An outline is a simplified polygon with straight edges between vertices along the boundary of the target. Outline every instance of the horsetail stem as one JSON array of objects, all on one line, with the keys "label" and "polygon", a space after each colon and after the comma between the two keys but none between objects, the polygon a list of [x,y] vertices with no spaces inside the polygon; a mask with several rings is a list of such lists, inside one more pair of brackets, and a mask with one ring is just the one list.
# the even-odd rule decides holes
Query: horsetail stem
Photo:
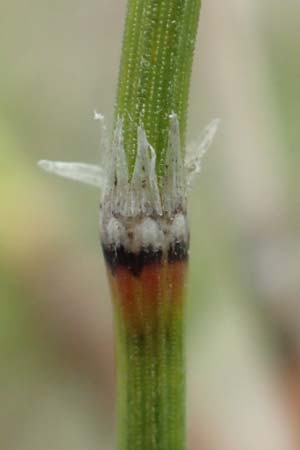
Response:
[{"label": "horsetail stem", "polygon": [[83,163],[41,160],[38,165],[49,172],[101,188],[100,234],[111,290],[115,314],[117,375],[118,429],[118,450],[185,450],[185,360],[184,355],[185,289],[189,244],[189,232],[186,214],[187,191],[196,175],[201,169],[201,159],[210,145],[217,130],[219,121],[215,120],[205,129],[201,141],[192,146],[184,161],[188,97],[192,64],[201,0],[128,0],[128,4],[119,77],[113,134],[110,146],[103,115],[95,112],[95,118],[100,121],[102,132],[101,142],[103,155],[101,166]]},{"label": "horsetail stem", "polygon": [[185,287],[189,237],[186,219],[185,188],[182,159],[184,153],[189,89],[194,48],[201,3],[201,0],[128,0],[128,4],[116,102],[114,135],[112,147],[112,168],[108,176],[110,180],[102,201],[102,243],[107,265],[115,311],[117,359],[118,399],[118,450],[185,450],[185,371],[184,348]]},{"label": "horsetail stem", "polygon": [[182,147],[184,149],[190,79],[201,0],[128,0],[128,5],[121,60],[115,112],[116,118],[121,117],[124,122],[124,144],[129,163],[130,174],[133,170],[137,147],[137,136],[136,129],[139,124],[143,126],[150,144],[155,148],[157,157],[157,172],[160,178],[164,173],[164,162],[168,139],[169,117],[170,113],[176,113],[179,121]]}]

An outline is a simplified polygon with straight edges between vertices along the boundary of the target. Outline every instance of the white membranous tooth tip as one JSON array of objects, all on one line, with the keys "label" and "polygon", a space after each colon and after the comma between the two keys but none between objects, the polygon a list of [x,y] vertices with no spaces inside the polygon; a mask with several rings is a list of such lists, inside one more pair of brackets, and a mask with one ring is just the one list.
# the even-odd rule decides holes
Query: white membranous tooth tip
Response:
[{"label": "white membranous tooth tip", "polygon": [[127,158],[125,152],[123,140],[123,122],[119,119],[117,126],[115,140],[116,145],[115,160],[115,168],[116,178],[119,188],[124,187],[128,184],[128,171]]},{"label": "white membranous tooth tip", "polygon": [[100,162],[101,160],[101,164],[104,168],[109,148],[109,138],[108,136],[106,123],[104,115],[102,113],[98,113],[95,109],[94,111],[94,120],[95,120],[99,121],[100,125],[101,133],[100,143],[101,155]]},{"label": "white membranous tooth tip", "polygon": [[39,161],[38,162],[38,166],[46,171],[50,171],[51,173],[53,166],[53,161],[45,160],[41,160]]},{"label": "white membranous tooth tip", "polygon": [[165,173],[163,178],[162,195],[163,208],[170,216],[173,215],[176,210],[181,209],[179,210],[185,209],[186,205],[185,190],[185,177],[181,153],[182,151],[180,139],[180,132],[177,114],[173,113],[170,116],[170,121],[169,140],[165,158]]},{"label": "white membranous tooth tip", "polygon": [[104,174],[103,170],[100,166],[89,164],[73,162],[68,162],[54,161],[42,160],[38,162],[38,166],[46,171],[68,179],[79,181],[84,183],[102,188],[104,184]]},{"label": "white membranous tooth tip", "polygon": [[107,161],[105,162],[106,168],[105,166],[107,180],[106,187],[106,191],[104,192],[104,196],[110,191],[116,189],[120,183],[122,178],[126,177],[127,173],[123,174],[121,172],[120,160],[123,159],[122,156],[124,151],[123,146],[123,138],[122,121],[118,120],[114,131],[111,151],[107,154]]},{"label": "white membranous tooth tip", "polygon": [[124,146],[123,131],[123,121],[120,117],[116,121],[111,144],[109,142],[104,116],[95,110],[94,119],[100,121],[101,133],[101,165],[97,165],[74,162],[40,160],[37,165],[46,171],[63,177],[102,188],[102,214],[105,222],[113,213],[130,219],[139,216],[165,217],[173,218],[180,212],[186,213],[186,199],[187,187],[190,188],[195,177],[201,170],[203,157],[212,143],[220,124],[220,119],[214,119],[204,130],[200,137],[187,147],[185,162],[183,162],[179,123],[178,116],[173,111],[169,116],[169,134],[164,163],[164,173],[159,185],[157,176],[156,159],[156,151],[148,141],[145,129],[141,126],[137,127],[137,153],[131,180]]},{"label": "white membranous tooth tip", "polygon": [[98,112],[95,110],[94,111],[94,120],[98,120],[102,121],[104,120],[104,116],[103,114]]},{"label": "white membranous tooth tip", "polygon": [[116,125],[113,136],[113,140],[111,150],[107,155],[107,160],[105,164],[106,179],[105,188],[103,193],[102,202],[103,214],[107,213],[109,214],[114,213],[126,215],[128,200],[128,170],[127,161],[124,148],[123,139],[123,123],[121,119],[118,119]]},{"label": "white membranous tooth tip", "polygon": [[187,189],[191,189],[194,180],[196,175],[201,172],[202,166],[202,160],[212,143],[219,127],[221,122],[221,119],[216,118],[209,123],[198,138],[187,147],[185,162],[186,178]]},{"label": "white membranous tooth tip", "polygon": [[161,214],[161,207],[159,191],[156,173],[156,155],[154,150],[150,145],[147,139],[145,131],[142,127],[138,127],[137,146],[137,153],[131,184],[131,209],[133,215],[146,214],[146,215],[155,214]]},{"label": "white membranous tooth tip", "polygon": [[221,121],[220,119],[216,118],[209,123],[202,133],[200,145],[199,147],[200,153],[205,154],[209,147],[212,143],[215,136],[220,125]]},{"label": "white membranous tooth tip", "polygon": [[153,147],[151,146],[150,145],[151,160],[150,177],[150,181],[152,192],[153,200],[152,198],[153,204],[154,209],[157,215],[162,215],[162,212],[163,214],[160,195],[156,171],[156,153]]}]

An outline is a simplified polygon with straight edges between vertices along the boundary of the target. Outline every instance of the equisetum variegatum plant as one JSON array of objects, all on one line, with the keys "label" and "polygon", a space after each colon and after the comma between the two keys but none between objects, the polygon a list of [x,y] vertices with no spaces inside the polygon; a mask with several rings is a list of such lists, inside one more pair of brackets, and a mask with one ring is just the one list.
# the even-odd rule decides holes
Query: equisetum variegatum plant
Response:
[{"label": "equisetum variegatum plant", "polygon": [[112,136],[108,135],[103,115],[94,112],[101,125],[101,165],[40,160],[39,165],[47,171],[101,188],[100,221],[101,242],[104,255],[115,313],[118,417],[118,450],[185,450],[185,369],[184,344],[185,290],[189,242],[189,232],[187,220],[187,193],[201,167],[201,159],[213,140],[219,121],[215,120],[206,128],[199,139],[185,149],[186,121],[191,70],[200,9],[200,0],[128,0],[127,11]]}]

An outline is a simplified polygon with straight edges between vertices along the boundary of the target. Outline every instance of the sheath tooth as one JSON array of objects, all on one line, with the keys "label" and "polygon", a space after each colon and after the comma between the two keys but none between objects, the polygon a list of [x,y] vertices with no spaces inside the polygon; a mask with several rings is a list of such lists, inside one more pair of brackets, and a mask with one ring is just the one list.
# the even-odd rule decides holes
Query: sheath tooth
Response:
[{"label": "sheath tooth", "polygon": [[166,154],[165,165],[165,174],[163,179],[162,196],[163,210],[171,217],[177,210],[185,210],[186,206],[185,178],[181,152],[180,134],[178,118],[176,114],[172,114],[170,117],[170,123],[169,140]]},{"label": "sheath tooth", "polygon": [[104,115],[102,113],[98,113],[95,109],[94,114],[94,120],[95,120],[99,121],[100,125],[100,147],[101,151],[100,155],[101,167],[105,167],[108,155],[109,149],[109,141],[107,127]]},{"label": "sheath tooth", "polygon": [[109,157],[107,160],[107,178],[102,203],[104,214],[126,214],[126,208],[128,193],[128,169],[126,157],[124,149],[123,138],[123,124],[121,119],[118,119],[114,133],[113,140]]},{"label": "sheath tooth", "polygon": [[196,175],[200,173],[202,168],[202,160],[212,143],[220,125],[220,119],[214,119],[203,131],[198,139],[197,139],[189,145],[188,145],[186,154],[185,163],[187,189],[191,190],[192,185],[196,177]]},{"label": "sheath tooth", "polygon": [[97,165],[74,162],[51,161],[47,160],[41,160],[37,163],[41,168],[48,172],[53,173],[62,177],[98,187],[103,188],[105,181],[104,171],[101,167]]},{"label": "sheath tooth", "polygon": [[161,214],[161,206],[158,186],[155,168],[156,158],[154,149],[149,144],[144,129],[140,126],[138,129],[138,145],[136,159],[131,184],[131,215],[133,216],[142,215]]}]

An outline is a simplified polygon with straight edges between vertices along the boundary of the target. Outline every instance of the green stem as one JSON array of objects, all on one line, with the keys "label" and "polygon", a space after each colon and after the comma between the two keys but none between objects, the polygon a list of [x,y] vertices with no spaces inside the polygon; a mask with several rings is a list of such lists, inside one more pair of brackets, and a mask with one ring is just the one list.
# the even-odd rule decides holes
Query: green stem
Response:
[{"label": "green stem", "polygon": [[144,266],[140,274],[133,274],[125,267],[120,267],[113,273],[109,267],[108,272],[114,305],[116,322],[117,373],[118,385],[117,393],[118,409],[118,450],[185,450],[185,359],[184,355],[185,287],[187,259],[171,262],[164,259],[162,261]]},{"label": "green stem", "polygon": [[[185,376],[184,349],[184,290],[186,261],[170,262],[165,254],[161,264],[144,267],[140,276],[133,275],[124,262],[109,274],[115,307],[117,344],[118,412],[118,450],[185,450]],[[158,180],[162,179],[166,165],[165,160],[169,136],[170,115],[175,113],[179,120],[181,144],[184,153],[189,90],[192,64],[201,0],[128,0],[128,5],[124,36],[114,121],[121,117],[123,123],[123,136],[130,174],[133,173],[137,148],[137,128],[143,126],[149,143],[155,148]]]},{"label": "green stem", "polygon": [[168,138],[169,115],[174,112],[179,119],[182,145],[184,149],[190,78],[201,0],[128,0],[128,6],[120,68],[116,107],[116,117],[121,117],[124,122],[124,143],[129,162],[130,169],[132,173],[136,154],[137,134],[137,126],[141,125],[145,128],[148,140],[155,149],[157,156],[157,171],[159,176],[163,176],[164,160]]},{"label": "green stem", "polygon": [[183,314],[178,312],[166,322],[137,330],[127,329],[121,320],[117,327],[117,343],[118,403],[118,450],[183,450],[185,446],[185,386],[184,337]]}]

